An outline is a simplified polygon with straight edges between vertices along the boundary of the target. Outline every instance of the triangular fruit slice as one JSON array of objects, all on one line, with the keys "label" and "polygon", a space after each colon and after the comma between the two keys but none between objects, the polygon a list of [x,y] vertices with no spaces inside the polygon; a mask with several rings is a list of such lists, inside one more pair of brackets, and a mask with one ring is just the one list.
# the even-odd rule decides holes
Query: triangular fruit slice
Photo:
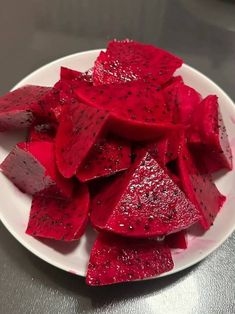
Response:
[{"label": "triangular fruit slice", "polygon": [[35,111],[35,115],[37,116],[39,122],[44,121],[53,121],[57,122],[57,120],[55,116],[54,117],[53,109],[59,106],[63,106],[60,102],[59,96],[60,88],[58,81],[38,102],[38,105]]},{"label": "triangular fruit slice", "polygon": [[169,138],[165,136],[161,138],[156,141],[150,142],[146,144],[146,141],[143,147],[147,148],[146,149],[150,154],[160,165],[163,169],[165,167],[168,161],[168,144]]},{"label": "triangular fruit slice", "polygon": [[173,86],[174,84],[183,83],[184,83],[182,76],[178,75],[180,76],[174,76],[168,81],[164,84],[163,84],[162,88],[164,89],[168,87],[169,86]]},{"label": "triangular fruit slice", "polygon": [[225,198],[218,190],[214,183],[213,183],[211,175],[207,174],[200,174],[185,144],[183,142],[179,156],[178,161],[179,173],[181,181],[182,187],[189,200],[194,204],[201,213],[201,224],[206,230],[209,229],[225,200]]},{"label": "triangular fruit slice", "polygon": [[54,122],[58,123],[64,106],[74,104],[72,103],[77,101],[74,98],[72,85],[66,81],[61,81],[61,80],[57,82],[56,83],[51,89],[38,103],[38,109],[36,114],[41,119],[39,120],[45,121],[45,120]]},{"label": "triangular fruit slice", "polygon": [[170,250],[165,244],[154,240],[127,239],[108,234],[99,234],[95,242],[91,252],[86,278],[86,284],[93,286],[98,286],[107,285],[147,278],[155,277],[163,273],[171,270],[174,266]]},{"label": "triangular fruit slice", "polygon": [[[203,164],[205,169],[210,173],[217,171],[221,169],[226,168],[230,170],[232,169],[232,155],[225,126],[219,109],[217,96],[210,95],[205,98],[200,104],[195,111],[194,121],[192,128],[196,134],[192,134],[191,138],[191,142],[194,150],[201,151],[197,154],[198,162]],[[199,137],[195,136],[198,135]]]},{"label": "triangular fruit slice", "polygon": [[88,106],[82,103],[75,103],[72,105],[64,108],[57,132],[55,144],[56,148],[56,159],[58,168],[60,172],[64,177],[69,178],[76,174],[77,170],[83,163],[92,147],[103,134],[105,130],[107,120],[109,115],[107,111]]},{"label": "triangular fruit slice", "polygon": [[166,236],[166,238],[164,240],[170,248],[181,249],[186,249],[188,245],[187,240],[187,235],[185,230],[181,230],[181,231]]},{"label": "triangular fruit slice", "polygon": [[63,107],[67,105],[71,105],[76,102],[74,91],[77,85],[77,82],[80,81],[91,82],[92,76],[86,72],[84,73],[67,68],[61,67],[60,75],[60,79],[38,103],[37,115],[42,119],[46,119],[51,121],[59,122]]},{"label": "triangular fruit slice", "polygon": [[82,165],[79,169],[76,175],[78,179],[82,182],[86,182],[97,178],[106,177],[129,168],[131,161],[131,153],[130,144],[124,140],[113,136],[108,136],[101,139],[96,142]]},{"label": "triangular fruit slice", "polygon": [[33,195],[38,192],[42,192],[49,193],[49,190],[53,194],[60,196],[66,196],[70,197],[73,191],[73,184],[69,181],[63,178],[59,173],[56,167],[54,151],[54,144],[51,142],[40,142],[25,142],[17,144],[14,148],[1,164],[1,168],[3,172],[18,188],[26,193]]},{"label": "triangular fruit slice", "polygon": [[201,101],[202,97],[201,96],[196,90],[191,87],[184,84],[180,84],[178,90],[177,100],[179,111],[179,118],[181,123],[187,124],[191,124],[192,117],[194,114],[194,112]]},{"label": "triangular fruit slice", "polygon": [[191,125],[191,123],[192,117],[196,108],[199,104],[201,100],[201,96],[196,90],[180,81],[176,81],[176,82],[166,87],[163,91],[166,102],[168,106],[175,107],[175,121],[178,122],[182,123],[186,125]]},{"label": "triangular fruit slice", "polygon": [[34,119],[34,114],[38,108],[38,101],[44,97],[44,95],[48,93],[52,88],[39,86],[27,85],[6,94],[0,98],[0,131],[7,131],[16,129],[21,128],[29,127],[33,123]]},{"label": "triangular fruit slice", "polygon": [[180,138],[182,133],[176,131],[174,132],[170,132],[163,137],[156,141],[149,142],[143,146],[147,148],[146,149],[157,162],[164,168],[168,163],[177,159],[178,157],[179,148],[180,144]]},{"label": "triangular fruit slice", "polygon": [[60,80],[62,81],[66,80],[67,81],[74,81],[74,83],[78,80],[82,80],[88,82],[92,82],[92,74],[91,76],[92,71],[91,69],[85,72],[82,72],[78,71],[65,67],[61,67],[60,72]]},{"label": "triangular fruit slice", "polygon": [[140,79],[154,79],[158,84],[163,84],[171,78],[176,69],[182,65],[182,60],[166,51],[156,47],[128,40],[119,41],[116,40],[109,42],[106,52],[101,52],[95,63],[93,77],[94,85],[101,85],[132,81]]},{"label": "triangular fruit slice", "polygon": [[83,102],[95,107],[104,109],[110,111],[112,119],[111,124],[110,122],[111,131],[123,137],[133,140],[143,140],[160,137],[162,130],[175,129],[174,121],[174,107],[168,106],[165,102],[162,92],[158,91],[158,87],[154,84],[148,82],[136,81],[123,84],[115,84],[100,86],[92,86],[91,84],[84,82],[80,82],[79,86],[75,91],[78,98]]},{"label": "triangular fruit slice", "polygon": [[79,239],[83,234],[88,223],[89,201],[89,193],[86,185],[80,185],[78,189],[72,198],[61,199],[43,196],[39,195],[35,195],[33,198],[29,220],[26,233],[33,236],[43,238],[49,238],[57,240],[70,241]]},{"label": "triangular fruit slice", "polygon": [[114,179],[112,183],[108,183],[93,199],[91,205],[91,222],[97,229],[101,229],[130,237],[154,237],[160,235],[164,235],[184,229],[196,222],[199,218],[199,213],[195,207],[161,167],[149,154],[143,151],[137,157],[135,162],[127,172],[120,176]]}]

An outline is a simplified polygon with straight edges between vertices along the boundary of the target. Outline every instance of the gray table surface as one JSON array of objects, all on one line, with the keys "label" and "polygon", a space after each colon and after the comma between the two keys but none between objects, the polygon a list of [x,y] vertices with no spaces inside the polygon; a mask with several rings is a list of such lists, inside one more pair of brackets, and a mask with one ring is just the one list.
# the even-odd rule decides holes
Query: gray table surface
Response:
[{"label": "gray table surface", "polygon": [[[104,47],[108,39],[127,37],[158,45],[179,55],[189,64],[206,74],[222,87],[231,97],[235,100],[235,1],[203,0],[156,1],[152,0],[121,0],[117,1],[105,0],[36,0],[8,1],[0,0],[0,93],[4,93],[23,77],[40,66],[61,56],[89,49]],[[195,266],[180,273],[164,278],[143,282],[124,284],[112,287],[92,288],[86,286],[83,278],[77,277],[57,269],[34,256],[18,243],[0,223],[0,313],[150,313],[179,314],[188,313],[235,313],[235,255],[234,251],[235,233],[217,250],[205,260]]]}]

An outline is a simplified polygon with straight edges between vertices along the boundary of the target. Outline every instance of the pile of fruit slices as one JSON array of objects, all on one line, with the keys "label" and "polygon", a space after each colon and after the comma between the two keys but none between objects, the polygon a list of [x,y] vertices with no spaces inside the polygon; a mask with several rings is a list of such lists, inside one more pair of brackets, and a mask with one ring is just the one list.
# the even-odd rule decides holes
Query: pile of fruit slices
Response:
[{"label": "pile of fruit slices", "polygon": [[189,227],[198,222],[205,230],[209,229],[225,200],[212,181],[211,173],[223,168],[232,169],[232,156],[225,127],[220,113],[216,96],[210,95],[203,99],[197,91],[184,84],[182,77],[172,75],[183,64],[181,59],[161,49],[129,40],[109,42],[107,50],[100,53],[92,69],[84,73],[62,67],[59,81],[52,88],[39,86],[27,85],[5,95],[0,98],[0,131],[8,131],[27,127],[29,130],[26,142],[18,143],[1,164],[2,171],[20,190],[33,196],[31,210],[26,233],[38,238],[50,238],[60,241],[71,241],[79,239],[84,233],[89,222],[99,233],[91,251],[86,280],[88,285],[104,285],[152,277],[173,269],[171,248],[187,249],[186,233]]}]

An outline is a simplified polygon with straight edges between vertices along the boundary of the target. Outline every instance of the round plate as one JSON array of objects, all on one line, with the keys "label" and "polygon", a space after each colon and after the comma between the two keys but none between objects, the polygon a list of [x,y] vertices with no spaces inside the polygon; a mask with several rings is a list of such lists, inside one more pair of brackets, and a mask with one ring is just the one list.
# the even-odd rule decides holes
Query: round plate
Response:
[{"label": "round plate", "polygon": [[[2,222],[15,238],[29,250],[42,259],[55,266],[64,270],[78,275],[85,276],[89,257],[89,253],[95,238],[95,232],[89,228],[85,235],[78,241],[70,243],[66,243],[49,240],[39,240],[25,234],[30,207],[31,197],[22,193],[0,172],[1,187],[0,192],[0,217]],[[217,175],[216,184],[221,192],[228,197],[226,202],[217,217],[214,225],[206,233],[202,234],[195,227],[190,230],[188,241],[188,248],[185,250],[173,250],[173,257],[175,265],[173,270],[162,275],[162,276],[180,271],[200,261],[222,244],[235,228],[235,213],[234,209],[235,191],[235,170]],[[203,97],[209,94],[216,94],[219,98],[219,103],[228,133],[234,156],[235,152],[235,124],[235,108],[231,99],[218,86],[205,76],[188,65],[184,65],[176,73],[183,76],[185,83],[193,87],[201,93]],[[84,71],[93,66],[94,61],[101,50],[93,50],[75,54],[59,59],[40,68],[25,78],[13,88],[16,88],[26,84],[31,84],[51,86],[59,79],[60,66],[65,66],[77,70]],[[18,131],[13,133],[0,133],[0,161],[2,161],[16,143],[24,140],[25,134]]]}]

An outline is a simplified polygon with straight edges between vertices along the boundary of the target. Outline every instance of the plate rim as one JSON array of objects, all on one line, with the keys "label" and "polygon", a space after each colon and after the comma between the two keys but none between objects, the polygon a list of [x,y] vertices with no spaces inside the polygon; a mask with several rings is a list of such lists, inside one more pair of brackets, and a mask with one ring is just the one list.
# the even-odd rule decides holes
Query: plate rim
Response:
[{"label": "plate rim", "polygon": [[[41,253],[40,250],[34,248],[34,245],[26,242],[23,238],[18,238],[17,234],[7,221],[4,218],[1,210],[0,212],[0,220],[9,233],[24,247],[39,258],[51,265],[57,268],[67,272],[72,273],[62,263],[52,260],[46,256],[48,254]],[[213,245],[205,252],[201,254],[191,262],[176,269],[174,268],[170,271],[162,274],[156,277],[147,278],[143,280],[149,280],[162,277],[168,276],[186,269],[189,268],[203,260],[213,252],[219,248],[231,235],[235,230],[235,223],[233,228],[229,229],[222,238]],[[50,66],[59,62],[63,62],[63,60],[78,56],[85,55],[89,53],[98,53],[107,49],[102,48],[100,49],[93,49],[75,53],[64,56],[49,62],[41,66],[21,79],[18,83],[13,86],[10,90],[11,91],[21,86],[23,81],[28,80],[36,74]],[[209,80],[210,84],[224,94],[228,101],[234,106],[234,102],[230,96],[219,86],[212,79],[193,67],[185,63],[181,66],[189,70],[193,70],[194,73],[203,78]],[[73,272],[76,276],[86,277],[78,273]]]}]

